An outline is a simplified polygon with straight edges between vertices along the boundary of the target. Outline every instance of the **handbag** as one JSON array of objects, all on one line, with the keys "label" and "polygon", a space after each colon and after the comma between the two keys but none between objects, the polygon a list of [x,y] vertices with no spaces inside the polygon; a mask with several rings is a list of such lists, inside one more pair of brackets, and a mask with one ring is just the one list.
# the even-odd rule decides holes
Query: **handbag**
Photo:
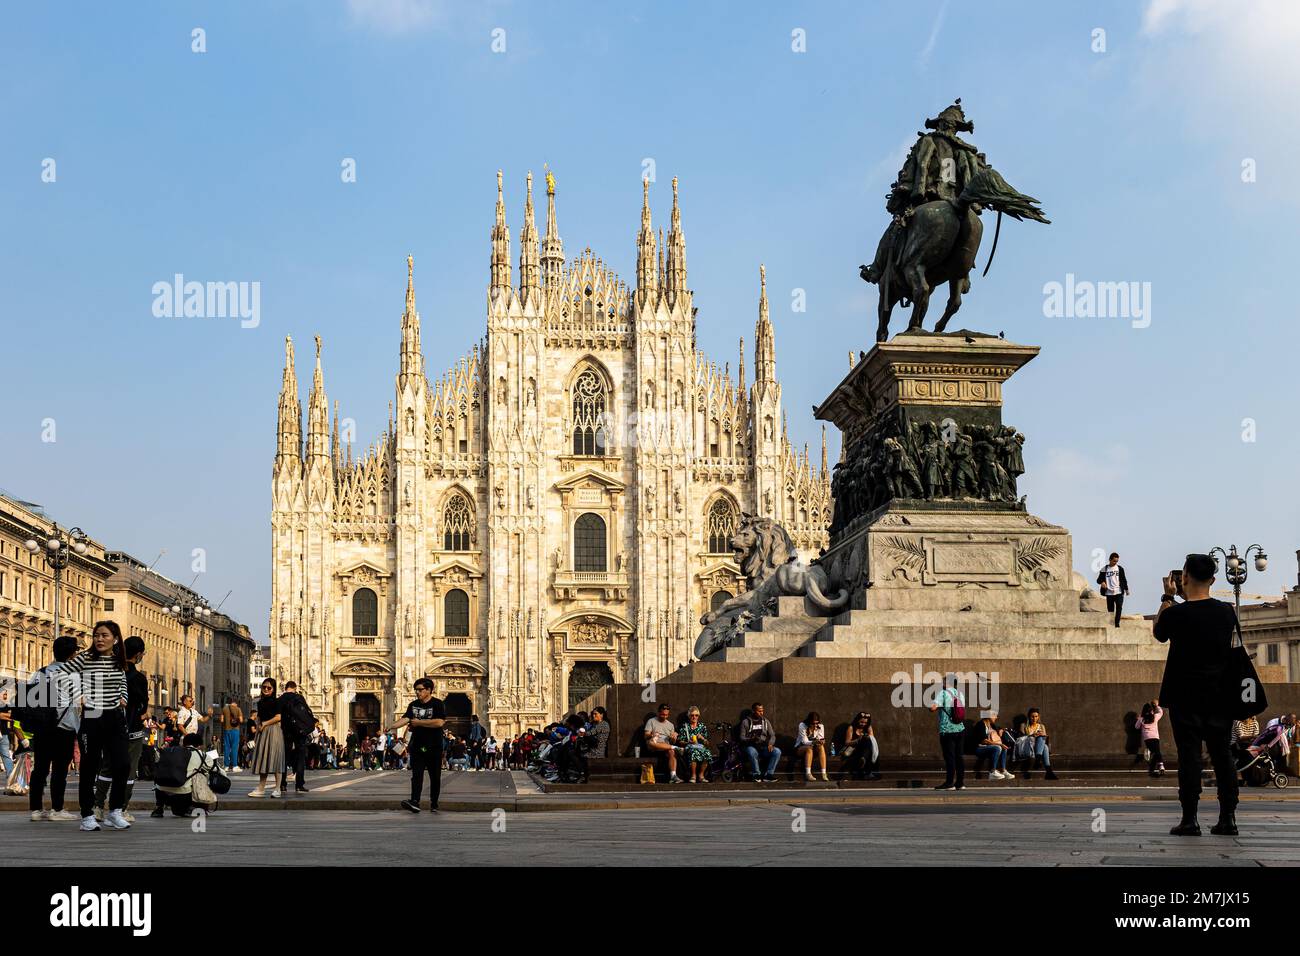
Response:
[{"label": "handbag", "polygon": [[1228,716],[1235,720],[1241,720],[1261,714],[1268,706],[1267,695],[1243,641],[1239,621],[1235,621],[1234,638],[1223,673],[1223,702]]}]

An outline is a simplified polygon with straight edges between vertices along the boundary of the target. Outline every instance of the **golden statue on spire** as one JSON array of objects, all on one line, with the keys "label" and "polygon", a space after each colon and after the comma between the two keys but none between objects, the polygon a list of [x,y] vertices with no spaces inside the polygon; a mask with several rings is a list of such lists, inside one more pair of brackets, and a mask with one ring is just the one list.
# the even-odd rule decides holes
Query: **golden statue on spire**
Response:
[{"label": "golden statue on spire", "polygon": [[545,179],[546,183],[547,195],[553,197],[555,193],[555,179],[548,166],[544,164]]}]

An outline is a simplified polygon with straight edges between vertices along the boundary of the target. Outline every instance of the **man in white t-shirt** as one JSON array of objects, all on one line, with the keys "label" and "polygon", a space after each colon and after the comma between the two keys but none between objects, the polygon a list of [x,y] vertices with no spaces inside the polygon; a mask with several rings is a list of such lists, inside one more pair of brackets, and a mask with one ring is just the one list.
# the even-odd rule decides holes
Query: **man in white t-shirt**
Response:
[{"label": "man in white t-shirt", "polygon": [[1108,612],[1114,611],[1114,626],[1119,628],[1124,596],[1130,593],[1124,569],[1119,563],[1119,553],[1111,553],[1108,563],[1098,575],[1097,582],[1101,587],[1101,594],[1106,597]]},{"label": "man in white t-shirt", "polygon": [[209,709],[208,714],[202,714],[194,708],[195,701],[192,695],[183,695],[181,702],[181,706],[177,713],[177,724],[181,729],[182,737],[200,733],[200,724],[209,722],[215,707]]},{"label": "man in white t-shirt", "polygon": [[669,718],[671,709],[667,703],[660,703],[656,709],[656,716],[647,720],[644,731],[647,747],[652,756],[662,752],[666,754],[670,773],[669,783],[682,783],[676,772],[676,753],[679,748],[675,746],[676,736],[676,729]]}]

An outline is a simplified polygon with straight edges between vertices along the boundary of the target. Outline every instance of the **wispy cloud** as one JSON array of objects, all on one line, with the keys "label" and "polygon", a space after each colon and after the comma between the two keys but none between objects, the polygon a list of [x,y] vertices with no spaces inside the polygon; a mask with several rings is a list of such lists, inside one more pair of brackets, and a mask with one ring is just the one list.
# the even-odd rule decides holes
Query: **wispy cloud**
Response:
[{"label": "wispy cloud", "polygon": [[399,33],[426,28],[436,24],[441,20],[445,11],[442,0],[346,0],[353,23],[390,33]]},{"label": "wispy cloud", "polygon": [[918,64],[921,68],[925,68],[935,47],[944,23],[948,6],[948,0],[943,0],[933,24],[932,29],[925,45],[918,57]]}]

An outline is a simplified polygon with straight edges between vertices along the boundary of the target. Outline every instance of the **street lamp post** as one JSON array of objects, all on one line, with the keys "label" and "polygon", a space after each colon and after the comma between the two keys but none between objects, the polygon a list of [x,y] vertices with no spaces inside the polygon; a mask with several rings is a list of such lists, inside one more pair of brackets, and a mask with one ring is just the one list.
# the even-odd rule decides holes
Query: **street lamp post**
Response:
[{"label": "street lamp post", "polygon": [[60,635],[61,585],[62,572],[69,565],[73,551],[82,556],[88,552],[87,537],[79,527],[63,530],[54,522],[51,529],[45,539],[30,538],[24,543],[29,552],[42,554],[44,559],[51,569],[54,577],[54,604],[53,639],[57,640]]},{"label": "street lamp post", "polygon": [[211,610],[201,599],[197,600],[187,597],[177,601],[167,608],[168,613],[178,620],[183,630],[183,652],[182,697],[193,692],[190,685],[188,647],[188,633],[190,626],[196,622],[206,621],[211,615]]},{"label": "street lamp post", "polygon": [[1235,543],[1227,551],[1218,547],[1211,549],[1209,553],[1223,555],[1226,581],[1233,587],[1236,614],[1240,620],[1240,603],[1242,587],[1248,576],[1247,562],[1252,552],[1255,552],[1254,565],[1256,571],[1262,572],[1266,571],[1268,558],[1261,545],[1252,544],[1239,554]]}]

